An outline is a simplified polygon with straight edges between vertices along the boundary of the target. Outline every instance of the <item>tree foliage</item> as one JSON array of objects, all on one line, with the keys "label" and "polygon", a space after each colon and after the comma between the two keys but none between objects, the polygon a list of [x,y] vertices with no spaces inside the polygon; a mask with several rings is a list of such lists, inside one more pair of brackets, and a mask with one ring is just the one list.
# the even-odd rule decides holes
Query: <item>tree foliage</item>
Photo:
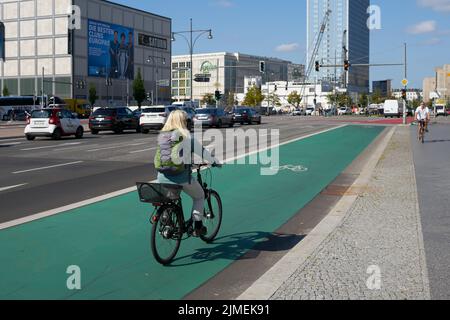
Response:
[{"label": "tree foliage", "polygon": [[141,110],[142,102],[145,100],[146,96],[146,91],[140,68],[138,71],[136,78],[133,82],[133,95],[138,105],[140,111]]},{"label": "tree foliage", "polygon": [[5,97],[10,95],[9,89],[5,86],[4,85],[3,92],[3,96],[5,96]]},{"label": "tree foliage", "polygon": [[302,97],[301,96],[297,91],[293,91],[293,92],[289,94],[287,99],[288,103],[297,107],[297,109],[300,105],[302,101]]},{"label": "tree foliage", "polygon": [[265,99],[265,97],[262,93],[261,91],[262,90],[257,87],[253,86],[253,87],[249,89],[246,95],[244,100],[244,104],[245,106],[256,107],[261,105],[262,101],[266,100]]},{"label": "tree foliage", "polygon": [[93,107],[98,99],[97,92],[96,88],[94,84],[91,84],[89,90],[89,95],[88,99],[92,107]]},{"label": "tree foliage", "polygon": [[214,94],[211,93],[207,93],[202,97],[201,102],[204,105],[210,106],[211,105],[215,105],[215,98]]}]

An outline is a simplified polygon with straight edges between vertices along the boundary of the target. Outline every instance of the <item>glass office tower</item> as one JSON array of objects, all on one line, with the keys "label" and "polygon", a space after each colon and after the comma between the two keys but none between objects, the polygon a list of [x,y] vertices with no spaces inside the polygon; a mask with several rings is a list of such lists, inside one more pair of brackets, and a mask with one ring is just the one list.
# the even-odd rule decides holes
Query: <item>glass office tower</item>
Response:
[{"label": "glass office tower", "polygon": [[[367,21],[369,17],[367,10],[370,5],[370,0],[307,0],[307,63],[312,60],[318,61],[323,65],[342,65],[342,67],[330,68],[321,68],[320,72],[313,72],[309,80],[312,81],[326,81],[334,83],[341,87],[347,86],[350,92],[368,92],[369,88],[369,67],[351,67],[347,77],[343,67],[346,56],[352,64],[368,64],[370,60],[370,31],[367,26]],[[318,53],[317,57],[312,57],[314,49],[325,15],[328,10],[332,10]]]}]

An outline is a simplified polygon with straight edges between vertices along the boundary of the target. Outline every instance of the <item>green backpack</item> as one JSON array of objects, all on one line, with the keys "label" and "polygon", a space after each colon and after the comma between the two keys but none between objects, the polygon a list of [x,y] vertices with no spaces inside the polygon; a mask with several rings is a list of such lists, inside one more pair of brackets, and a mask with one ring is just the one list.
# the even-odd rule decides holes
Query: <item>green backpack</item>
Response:
[{"label": "green backpack", "polygon": [[172,176],[178,175],[184,172],[187,168],[189,167],[182,162],[183,158],[183,143],[184,139],[182,135],[178,134],[176,130],[172,132],[164,132],[159,135],[158,140],[158,145],[157,150],[154,161],[155,165],[155,169],[160,173],[165,175]]}]

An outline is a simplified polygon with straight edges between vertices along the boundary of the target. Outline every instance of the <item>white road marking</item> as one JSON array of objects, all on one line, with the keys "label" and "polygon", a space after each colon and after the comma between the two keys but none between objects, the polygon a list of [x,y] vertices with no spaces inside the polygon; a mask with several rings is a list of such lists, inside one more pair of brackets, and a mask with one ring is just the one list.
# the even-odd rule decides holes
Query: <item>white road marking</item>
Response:
[{"label": "white road marking", "polygon": [[105,150],[109,150],[118,148],[122,148],[132,146],[138,146],[143,145],[148,143],[146,142],[142,143],[130,144],[122,145],[118,145],[107,147],[95,149],[88,150],[87,152],[95,152]]},{"label": "white road marking", "polygon": [[13,146],[22,144],[22,142],[11,142],[9,143],[4,143],[0,144],[0,146]]},{"label": "white road marking", "polygon": [[158,149],[154,147],[152,148],[151,148],[140,150],[130,152],[130,154],[142,153],[145,152],[153,150],[154,150]]},{"label": "white road marking", "polygon": [[18,188],[26,185],[29,183],[23,183],[25,184],[21,184],[13,186],[4,187],[0,188],[0,192],[2,192],[8,190]]},{"label": "white road marking", "polygon": [[[19,219],[14,220],[4,223],[0,224],[0,230],[2,230],[14,227],[34,221],[59,214],[68,211],[76,209],[113,198],[136,191],[136,186],[135,186],[121,190],[102,196],[97,197],[83,201],[58,208],[50,210],[26,217]],[[318,135],[328,132],[336,130],[343,127],[348,125],[340,125],[342,126],[337,126],[327,129],[311,134],[290,140],[279,144],[280,145],[273,146],[260,150],[241,155],[227,160],[224,162],[229,162],[234,161],[243,157],[246,157],[255,153],[266,151],[266,150],[279,147],[287,144],[299,141]]]},{"label": "white road marking", "polygon": [[68,166],[82,163],[85,161],[75,161],[77,162],[72,162],[68,163],[55,165],[43,167],[31,169],[19,171],[13,172],[13,174],[20,174],[30,172],[45,170],[54,168]]},{"label": "white road marking", "polygon": [[66,143],[55,146],[51,146],[37,147],[31,148],[21,149],[21,151],[31,151],[36,150],[47,149],[52,148],[65,146],[78,145],[83,144],[80,142],[77,142],[73,143]]},{"label": "white road marking", "polygon": [[[25,139],[23,138],[17,138],[13,139],[0,139],[0,142],[3,142],[1,143],[5,142],[16,141],[23,140]],[[26,141],[22,141],[24,142]]]}]

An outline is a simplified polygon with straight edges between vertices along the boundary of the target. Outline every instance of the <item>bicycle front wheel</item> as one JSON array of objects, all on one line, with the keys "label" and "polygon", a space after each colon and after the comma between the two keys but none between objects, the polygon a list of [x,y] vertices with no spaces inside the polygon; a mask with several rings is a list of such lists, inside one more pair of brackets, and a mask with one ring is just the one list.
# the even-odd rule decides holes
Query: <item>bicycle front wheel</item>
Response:
[{"label": "bicycle front wheel", "polygon": [[207,234],[201,237],[202,240],[208,243],[213,242],[217,236],[220,230],[222,222],[222,202],[220,197],[218,193],[212,190],[209,192],[209,196],[205,203],[204,220],[204,224],[207,229]]},{"label": "bicycle front wheel", "polygon": [[167,265],[171,263],[177,254],[182,240],[183,220],[181,215],[177,206],[167,206],[165,207],[161,207],[156,215],[157,219],[152,228],[151,241],[151,248],[153,255],[157,262],[163,265]]}]

